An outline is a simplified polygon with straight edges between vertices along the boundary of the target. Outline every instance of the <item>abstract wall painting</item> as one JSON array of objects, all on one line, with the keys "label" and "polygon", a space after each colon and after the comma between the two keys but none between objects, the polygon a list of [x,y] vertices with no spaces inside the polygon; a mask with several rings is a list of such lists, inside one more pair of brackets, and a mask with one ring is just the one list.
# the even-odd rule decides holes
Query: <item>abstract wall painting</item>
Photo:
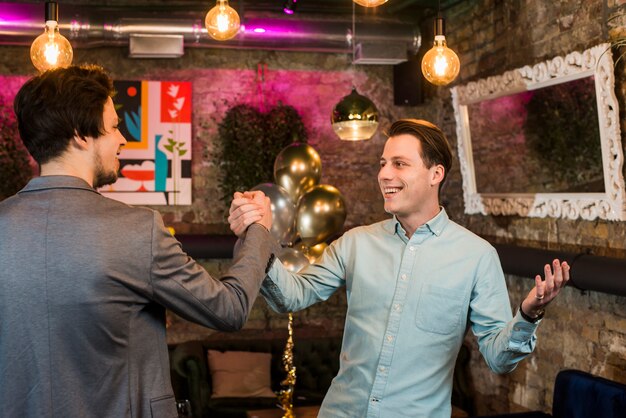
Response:
[{"label": "abstract wall painting", "polygon": [[191,95],[192,87],[190,82],[154,81],[132,81],[116,80],[114,84],[117,92],[114,102],[121,121],[120,129],[128,142],[120,153],[120,176],[116,182],[99,190],[104,196],[133,205],[190,205],[192,201],[191,188]]}]

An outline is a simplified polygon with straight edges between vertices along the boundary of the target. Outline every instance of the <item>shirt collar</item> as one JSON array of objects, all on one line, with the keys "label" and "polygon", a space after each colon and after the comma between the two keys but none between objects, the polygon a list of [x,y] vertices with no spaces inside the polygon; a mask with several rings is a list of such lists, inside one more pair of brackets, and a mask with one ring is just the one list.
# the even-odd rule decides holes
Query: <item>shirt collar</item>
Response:
[{"label": "shirt collar", "polygon": [[[440,207],[439,213],[430,220],[416,230],[416,233],[423,231],[427,231],[439,237],[450,221],[447,213],[443,207]],[[406,237],[406,232],[400,223],[394,214],[394,216],[387,224],[385,229],[391,234],[397,234],[402,237]]]},{"label": "shirt collar", "polygon": [[93,192],[98,193],[94,188],[89,185],[86,181],[78,177],[62,175],[52,175],[48,176],[42,176],[31,179],[27,185],[17,193],[22,193],[36,191],[51,189],[81,189]]}]

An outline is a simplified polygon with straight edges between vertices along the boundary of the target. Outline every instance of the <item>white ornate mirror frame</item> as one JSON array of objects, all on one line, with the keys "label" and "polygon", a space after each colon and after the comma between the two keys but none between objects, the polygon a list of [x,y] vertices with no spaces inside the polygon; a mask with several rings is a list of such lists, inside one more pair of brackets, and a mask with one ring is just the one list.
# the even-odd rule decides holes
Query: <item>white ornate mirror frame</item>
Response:
[{"label": "white ornate mirror frame", "polygon": [[[619,120],[619,109],[614,90],[614,67],[609,44],[602,44],[581,52],[575,52],[530,66],[509,71],[502,74],[455,87],[451,90],[457,127],[458,151],[463,182],[465,212],[469,214],[516,215],[532,217],[549,217],[592,220],[597,218],[611,220],[626,220],[624,181],[622,171],[623,158]],[[468,110],[469,104],[562,83],[594,75],[598,114],[605,192],[599,193],[477,193]]]}]

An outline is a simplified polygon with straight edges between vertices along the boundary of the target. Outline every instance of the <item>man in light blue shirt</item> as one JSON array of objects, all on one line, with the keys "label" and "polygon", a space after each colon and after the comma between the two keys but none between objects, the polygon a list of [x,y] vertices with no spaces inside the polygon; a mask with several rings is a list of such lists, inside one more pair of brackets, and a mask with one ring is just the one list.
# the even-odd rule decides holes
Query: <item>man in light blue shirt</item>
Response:
[{"label": "man in light blue shirt", "polygon": [[[288,272],[280,263],[274,262],[269,269],[261,291],[272,308],[280,312],[298,311],[327,298],[344,285],[347,292],[347,310],[339,372],[333,381],[320,410],[319,417],[372,417],[391,418],[402,417],[449,418],[451,414],[451,390],[455,361],[468,326],[477,338],[480,350],[489,367],[496,373],[508,373],[535,348],[535,332],[546,304],[556,297],[569,278],[569,266],[556,260],[544,269],[545,280],[537,275],[535,284],[513,318],[503,273],[496,250],[487,242],[449,219],[444,209],[439,206],[439,190],[451,166],[452,156],[449,145],[442,131],[430,122],[415,120],[400,120],[392,125],[381,159],[378,179],[386,211],[395,216],[388,220],[350,230],[328,247],[318,261],[295,274]],[[244,213],[244,208],[231,212],[231,221]],[[243,231],[234,229],[235,234],[241,235]]]}]

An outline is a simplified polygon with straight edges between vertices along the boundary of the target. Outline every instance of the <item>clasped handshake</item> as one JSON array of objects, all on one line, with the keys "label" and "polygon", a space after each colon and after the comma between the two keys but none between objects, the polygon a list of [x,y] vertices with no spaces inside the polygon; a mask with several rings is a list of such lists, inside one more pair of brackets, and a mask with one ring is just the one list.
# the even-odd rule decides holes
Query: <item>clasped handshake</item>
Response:
[{"label": "clasped handshake", "polygon": [[236,236],[241,238],[249,226],[254,223],[258,223],[265,227],[268,231],[271,229],[272,221],[271,203],[269,198],[261,191],[247,191],[245,192],[235,192],[234,197],[229,210],[229,215],[228,219],[231,229]]}]

